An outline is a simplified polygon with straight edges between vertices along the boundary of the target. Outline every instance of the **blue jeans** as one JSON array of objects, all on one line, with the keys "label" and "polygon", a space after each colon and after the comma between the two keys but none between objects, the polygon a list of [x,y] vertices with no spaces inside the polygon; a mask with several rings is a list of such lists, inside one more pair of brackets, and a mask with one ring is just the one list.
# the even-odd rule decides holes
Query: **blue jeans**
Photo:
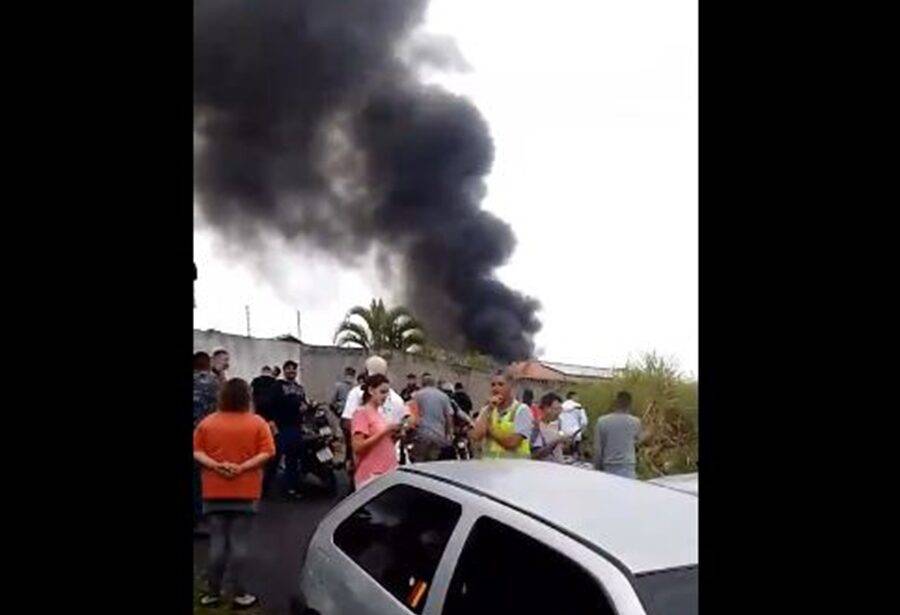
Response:
[{"label": "blue jeans", "polygon": [[298,464],[302,455],[302,442],[301,433],[299,427],[290,427],[281,429],[276,437],[276,454],[274,460],[276,470],[278,461],[283,454],[285,459],[285,463],[284,484],[286,489],[290,490],[299,488],[299,481]]},{"label": "blue jeans", "polygon": [[254,515],[246,512],[225,511],[208,514],[207,518],[210,526],[209,562],[208,577],[210,592],[214,595],[220,595],[226,566],[230,564],[234,585],[234,593],[237,595],[245,593],[243,573],[248,560],[250,543],[250,532]]}]

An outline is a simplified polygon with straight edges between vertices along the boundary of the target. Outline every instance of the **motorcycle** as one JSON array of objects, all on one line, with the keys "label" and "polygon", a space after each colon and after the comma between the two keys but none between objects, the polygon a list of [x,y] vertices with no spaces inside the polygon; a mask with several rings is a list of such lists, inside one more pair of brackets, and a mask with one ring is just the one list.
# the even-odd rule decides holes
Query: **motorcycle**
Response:
[{"label": "motorcycle", "polygon": [[324,484],[328,494],[337,494],[337,472],[346,468],[346,448],[340,426],[326,404],[317,403],[311,401],[302,416],[301,433],[303,442],[300,466],[304,472],[313,474]]},{"label": "motorcycle", "polygon": [[452,446],[455,459],[462,461],[469,460],[473,458],[471,444],[468,434],[469,430],[474,426],[474,421],[464,411],[455,408],[456,412],[454,413]]}]

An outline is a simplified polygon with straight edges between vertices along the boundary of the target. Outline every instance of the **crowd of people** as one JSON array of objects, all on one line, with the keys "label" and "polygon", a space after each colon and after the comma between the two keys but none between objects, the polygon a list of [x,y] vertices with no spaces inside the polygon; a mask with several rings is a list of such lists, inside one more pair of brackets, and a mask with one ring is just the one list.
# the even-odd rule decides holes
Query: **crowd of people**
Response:
[{"label": "crowd of people", "polygon": [[[443,382],[429,373],[408,374],[400,394],[391,387],[386,359],[371,355],[361,373],[348,366],[334,386],[328,406],[339,420],[347,450],[346,467],[356,489],[404,464],[458,458],[457,445],[479,458],[513,458],[562,463],[583,459],[583,436],[589,425],[587,413],[573,390],[564,399],[555,392],[547,392],[535,403],[533,391],[526,389],[519,400],[515,395],[516,377],[509,368],[492,374],[489,399],[477,409],[462,383]],[[194,496],[195,530],[210,536],[209,591],[200,598],[203,606],[215,606],[221,599],[221,585],[226,563],[231,567],[235,585],[234,607],[250,608],[259,600],[243,588],[241,572],[247,555],[249,529],[261,499],[274,491],[278,469],[284,467],[280,482],[283,497],[300,498],[304,440],[301,433],[302,418],[311,405],[298,378],[299,364],[291,359],[279,366],[264,366],[251,383],[227,376],[230,356],[225,348],[216,348],[211,353],[195,352],[193,365],[194,427]],[[647,437],[632,410],[631,394],[621,390],[611,411],[594,422],[592,465],[596,470],[636,479],[636,447]]]}]

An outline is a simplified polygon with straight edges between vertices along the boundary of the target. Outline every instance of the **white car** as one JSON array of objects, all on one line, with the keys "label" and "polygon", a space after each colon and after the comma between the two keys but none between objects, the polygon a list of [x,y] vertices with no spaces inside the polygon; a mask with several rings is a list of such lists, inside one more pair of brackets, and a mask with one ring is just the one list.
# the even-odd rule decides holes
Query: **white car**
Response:
[{"label": "white car", "polygon": [[589,613],[631,615],[695,615],[698,609],[698,497],[644,482],[550,463],[524,460],[439,461],[403,467],[373,482],[340,503],[321,521],[307,548],[295,610],[300,613],[361,615],[380,614],[470,615],[481,612],[502,615]]},{"label": "white car", "polygon": [[647,482],[679,491],[699,497],[699,473],[688,474],[671,475],[661,477],[647,481]]}]

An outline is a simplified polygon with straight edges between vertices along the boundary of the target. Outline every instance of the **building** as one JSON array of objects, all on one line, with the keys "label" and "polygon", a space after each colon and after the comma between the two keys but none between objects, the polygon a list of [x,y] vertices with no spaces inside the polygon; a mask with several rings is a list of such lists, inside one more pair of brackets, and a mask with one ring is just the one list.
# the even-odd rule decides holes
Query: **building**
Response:
[{"label": "building", "polygon": [[549,391],[553,391],[564,394],[563,389],[574,384],[587,383],[611,379],[621,370],[616,368],[586,366],[532,359],[511,364],[511,368],[516,377],[518,394],[527,388],[532,390],[537,398]]}]

